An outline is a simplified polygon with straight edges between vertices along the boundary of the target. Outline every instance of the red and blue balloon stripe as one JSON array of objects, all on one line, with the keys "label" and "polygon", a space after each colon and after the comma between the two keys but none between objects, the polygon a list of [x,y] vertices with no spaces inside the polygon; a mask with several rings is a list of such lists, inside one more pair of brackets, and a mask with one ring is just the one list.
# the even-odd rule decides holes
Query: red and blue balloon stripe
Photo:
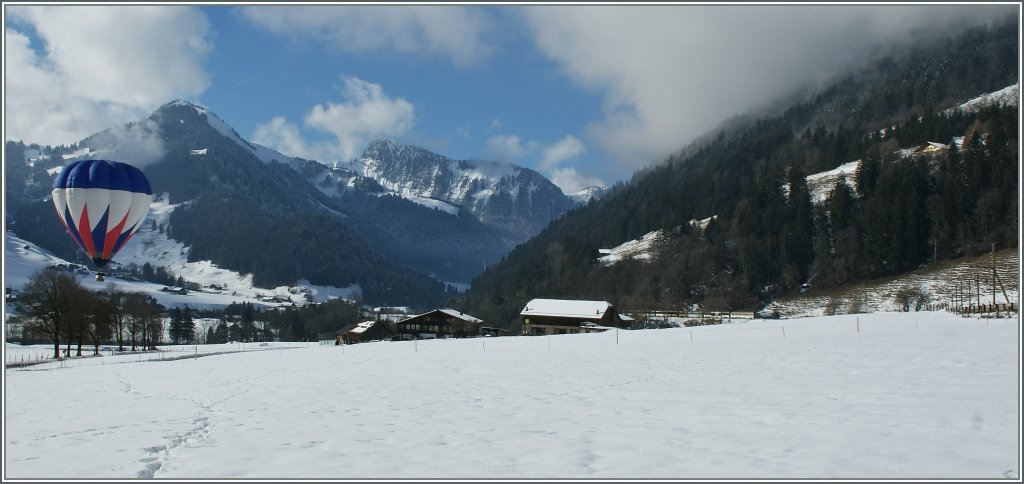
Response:
[{"label": "red and blue balloon stripe", "polygon": [[152,190],[148,180],[138,168],[121,162],[102,160],[80,160],[65,166],[54,181],[52,195],[54,205],[62,222],[78,246],[86,252],[98,269],[102,269],[140,227],[149,209],[152,199]]}]

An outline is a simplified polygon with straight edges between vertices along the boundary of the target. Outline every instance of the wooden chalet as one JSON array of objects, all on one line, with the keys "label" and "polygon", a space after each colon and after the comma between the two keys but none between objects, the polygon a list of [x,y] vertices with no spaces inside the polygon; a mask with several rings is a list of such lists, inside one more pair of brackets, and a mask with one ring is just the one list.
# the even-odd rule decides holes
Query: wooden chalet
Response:
[{"label": "wooden chalet", "polygon": [[611,304],[605,301],[565,300],[549,299],[534,299],[529,302],[520,313],[523,330],[523,334],[530,335],[573,334],[605,331],[611,328],[626,328],[630,326],[631,320],[622,318]]},{"label": "wooden chalet", "polygon": [[949,150],[949,146],[945,144],[934,142],[929,142],[919,147],[915,152],[915,154],[922,155],[934,155],[939,154],[945,152]]},{"label": "wooden chalet", "polygon": [[437,309],[432,311],[398,321],[397,326],[397,336],[402,340],[440,338],[451,337],[455,338],[479,336],[482,320],[452,309]]},{"label": "wooden chalet", "polygon": [[353,344],[363,342],[381,340],[390,340],[394,335],[394,331],[391,330],[385,322],[369,319],[365,319],[358,322],[346,326],[336,332],[336,344]]}]

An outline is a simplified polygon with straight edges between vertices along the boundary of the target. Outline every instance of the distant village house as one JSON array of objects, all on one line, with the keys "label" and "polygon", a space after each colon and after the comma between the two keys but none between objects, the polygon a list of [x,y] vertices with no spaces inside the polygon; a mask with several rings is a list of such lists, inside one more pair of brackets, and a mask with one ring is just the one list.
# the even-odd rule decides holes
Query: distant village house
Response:
[{"label": "distant village house", "polygon": [[395,332],[384,322],[370,319],[366,319],[346,326],[336,332],[336,344],[353,344],[370,341],[390,340]]},{"label": "distant village house", "polygon": [[915,154],[922,155],[933,155],[942,153],[949,150],[949,146],[941,143],[933,142],[929,142],[917,149]]},{"label": "distant village house", "polygon": [[579,333],[602,332],[612,328],[629,328],[633,318],[623,318],[609,302],[601,301],[542,299],[534,299],[529,302],[520,313],[523,330],[523,334],[532,335],[575,334]]},{"label": "distant village house", "polygon": [[451,337],[458,338],[479,336],[482,320],[452,309],[438,309],[398,321],[397,326],[398,335],[402,340],[440,338]]}]

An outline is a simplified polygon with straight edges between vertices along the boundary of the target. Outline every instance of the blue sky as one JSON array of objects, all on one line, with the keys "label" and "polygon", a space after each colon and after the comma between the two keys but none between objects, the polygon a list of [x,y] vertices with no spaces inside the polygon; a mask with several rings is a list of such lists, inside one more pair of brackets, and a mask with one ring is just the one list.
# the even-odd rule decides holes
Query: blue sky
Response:
[{"label": "blue sky", "polygon": [[456,159],[476,158],[508,161],[536,169],[569,192],[594,184],[608,185],[662,159],[731,116],[746,113],[794,91],[808,91],[875,56],[925,36],[940,35],[1020,11],[1020,4],[958,5],[643,5],[446,5],[438,6],[321,4],[301,6],[266,4],[221,5],[43,6],[4,3],[5,139],[52,144],[72,143],[103,129],[143,118],[163,103],[182,98],[204,105],[234,127],[244,137],[288,154],[329,162],[357,157],[371,139],[387,138],[424,147]]}]

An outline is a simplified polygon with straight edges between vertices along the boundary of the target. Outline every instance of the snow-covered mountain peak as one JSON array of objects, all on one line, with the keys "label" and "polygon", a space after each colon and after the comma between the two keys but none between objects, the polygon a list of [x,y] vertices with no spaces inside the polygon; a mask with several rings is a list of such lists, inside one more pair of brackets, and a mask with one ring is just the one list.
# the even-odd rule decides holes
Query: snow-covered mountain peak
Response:
[{"label": "snow-covered mountain peak", "polygon": [[375,140],[370,143],[359,159],[334,165],[336,170],[344,170],[375,181],[385,190],[407,198],[432,199],[467,210],[486,224],[497,226],[516,234],[517,239],[525,239],[535,234],[551,220],[576,205],[553,184],[535,171],[509,163],[483,160],[454,160],[421,147],[401,144],[391,140]]},{"label": "snow-covered mountain peak", "polygon": [[[165,122],[175,122],[174,110],[178,108],[192,108],[198,116],[205,119],[208,125],[221,135],[237,144],[251,153],[264,163],[270,163],[275,161],[297,167],[297,160],[293,157],[285,155],[273,149],[245,140],[237,131],[221,118],[204,106],[184,100],[176,100],[164,105],[155,112],[154,116],[164,118]],[[207,148],[204,146],[194,146],[193,150],[201,150]],[[184,119],[178,118],[176,122],[185,123]]]},{"label": "snow-covered mountain peak", "polygon": [[591,186],[567,195],[570,198],[581,204],[585,204],[595,199],[602,197],[607,191],[607,187]]},{"label": "snow-covered mountain peak", "polygon": [[201,113],[205,113],[208,109],[202,105],[189,101],[182,99],[176,99],[165,104],[157,109],[159,110],[168,107],[190,107],[196,109],[197,112]]}]

